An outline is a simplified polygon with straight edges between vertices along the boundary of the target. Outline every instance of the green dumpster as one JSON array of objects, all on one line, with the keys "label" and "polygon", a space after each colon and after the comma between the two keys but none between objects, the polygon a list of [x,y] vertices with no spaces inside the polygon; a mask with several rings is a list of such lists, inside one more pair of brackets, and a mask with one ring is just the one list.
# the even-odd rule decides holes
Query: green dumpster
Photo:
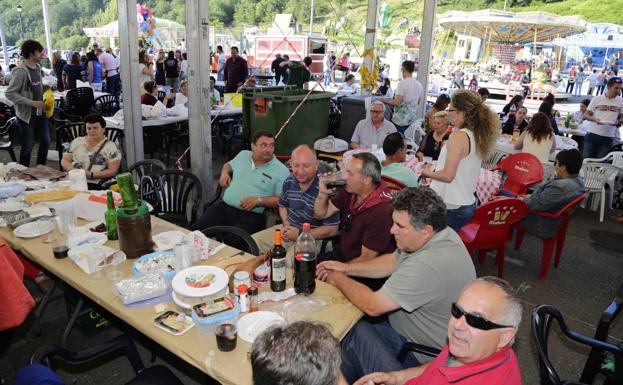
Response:
[{"label": "green dumpster", "polygon": [[[265,130],[277,134],[283,124],[290,116],[309,92],[301,89],[286,89],[248,93],[243,94],[243,133],[246,139],[250,140],[256,131]],[[328,132],[329,108],[329,99],[334,94],[327,92],[313,91],[280,134],[276,142],[275,155],[289,155],[294,148],[301,144],[307,144],[313,146],[314,141],[327,136]]]},{"label": "green dumpster", "polygon": [[254,109],[254,94],[277,91],[292,90],[296,88],[293,86],[271,86],[267,87],[244,88],[242,91],[243,95],[242,101],[243,113],[242,119],[243,123],[243,132],[244,138],[248,140],[250,136],[249,133],[248,128],[250,125],[250,115]]}]

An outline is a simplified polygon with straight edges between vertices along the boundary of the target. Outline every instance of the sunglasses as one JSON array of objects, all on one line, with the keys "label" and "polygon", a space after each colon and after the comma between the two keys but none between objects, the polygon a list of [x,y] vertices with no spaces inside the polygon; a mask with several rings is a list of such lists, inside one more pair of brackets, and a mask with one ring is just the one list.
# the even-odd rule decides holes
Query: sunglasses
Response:
[{"label": "sunglasses", "polygon": [[488,330],[504,328],[510,328],[514,326],[500,325],[488,320],[483,317],[466,312],[456,303],[452,303],[451,310],[451,315],[458,320],[459,319],[464,316],[466,321],[468,325],[477,329],[486,331]]}]

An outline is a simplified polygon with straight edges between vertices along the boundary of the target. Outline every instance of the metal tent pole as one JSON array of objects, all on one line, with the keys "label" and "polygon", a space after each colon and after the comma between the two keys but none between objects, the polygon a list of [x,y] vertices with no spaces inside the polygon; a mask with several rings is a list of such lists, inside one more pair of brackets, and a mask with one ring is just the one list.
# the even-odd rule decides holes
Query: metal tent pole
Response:
[{"label": "metal tent pole", "polygon": [[2,45],[3,53],[4,57],[5,71],[9,70],[8,69],[9,63],[9,59],[7,49],[6,39],[5,35],[4,18],[1,14],[0,17],[0,38]]},{"label": "metal tent pole", "polygon": [[140,77],[136,75],[139,73],[138,52],[138,28],[136,14],[136,0],[119,0],[118,4],[120,47],[121,52],[120,59],[120,71],[122,83],[124,124],[125,130],[124,143],[126,151],[127,164],[131,165],[136,162],[144,159],[142,116],[140,98]]},{"label": "metal tent pole", "polygon": [[[376,57],[375,46],[376,29],[378,13],[377,6],[377,0],[368,0],[367,14],[367,18],[365,36],[364,51],[363,55],[364,57],[363,64],[369,74],[373,74],[374,70]],[[367,84],[365,88],[363,83],[361,90],[362,95],[371,95],[374,85]],[[371,51],[371,55],[367,54]]]},{"label": "metal tent pole", "polygon": [[422,97],[418,106],[418,117],[424,117],[426,101],[426,96],[428,93],[428,79],[432,54],[432,45],[434,38],[434,29],[437,0],[425,0],[424,5],[422,27],[419,56],[419,65],[417,73],[417,78],[423,86],[424,90],[423,97]]},{"label": "metal tent pole", "polygon": [[212,156],[210,100],[210,70],[209,19],[208,1],[200,0],[186,0],[186,45],[188,56],[188,89],[189,111],[189,132],[191,163],[191,171],[202,181],[204,196],[210,196],[212,181]]},{"label": "metal tent pole", "polygon": [[49,59],[50,67],[51,69],[52,67],[52,47],[50,31],[49,23],[48,8],[47,0],[42,0],[42,6],[44,22],[45,35],[46,41],[46,45],[48,53],[47,55]]}]

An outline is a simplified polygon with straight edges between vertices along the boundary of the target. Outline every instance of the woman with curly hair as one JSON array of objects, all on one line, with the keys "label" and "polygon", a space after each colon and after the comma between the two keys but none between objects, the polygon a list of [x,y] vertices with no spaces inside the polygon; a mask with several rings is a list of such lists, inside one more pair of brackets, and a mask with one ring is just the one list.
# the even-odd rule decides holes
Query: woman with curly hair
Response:
[{"label": "woman with curly hair", "polygon": [[554,152],[556,148],[556,143],[552,128],[548,116],[541,112],[537,112],[531,119],[523,133],[519,137],[514,146],[515,149],[520,150],[525,153],[529,153],[539,158],[542,163],[548,162],[550,153]]},{"label": "woman with curly hair", "polygon": [[476,200],[474,195],[481,168],[482,159],[487,157],[495,145],[500,128],[500,124],[497,114],[484,104],[479,94],[470,90],[459,90],[454,93],[448,109],[448,116],[453,126],[459,130],[451,134],[446,145],[442,147],[434,172],[427,167],[422,174],[423,177],[433,179],[430,187],[440,195],[447,205],[448,225],[457,231],[470,219],[476,209]]}]

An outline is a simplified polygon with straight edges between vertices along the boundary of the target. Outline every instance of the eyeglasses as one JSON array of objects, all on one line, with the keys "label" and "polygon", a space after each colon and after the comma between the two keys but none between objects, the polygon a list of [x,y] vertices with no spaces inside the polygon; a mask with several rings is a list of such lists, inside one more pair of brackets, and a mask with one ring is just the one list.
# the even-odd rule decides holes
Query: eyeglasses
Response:
[{"label": "eyeglasses", "polygon": [[483,317],[466,312],[456,303],[452,303],[451,310],[451,315],[458,320],[459,319],[464,316],[466,321],[468,325],[477,329],[486,331],[488,330],[504,328],[510,328],[514,326],[500,325],[488,320]]},{"label": "eyeglasses", "polygon": [[371,113],[378,113],[380,114],[384,112],[385,111],[380,110],[382,111],[376,110],[370,110]]}]

